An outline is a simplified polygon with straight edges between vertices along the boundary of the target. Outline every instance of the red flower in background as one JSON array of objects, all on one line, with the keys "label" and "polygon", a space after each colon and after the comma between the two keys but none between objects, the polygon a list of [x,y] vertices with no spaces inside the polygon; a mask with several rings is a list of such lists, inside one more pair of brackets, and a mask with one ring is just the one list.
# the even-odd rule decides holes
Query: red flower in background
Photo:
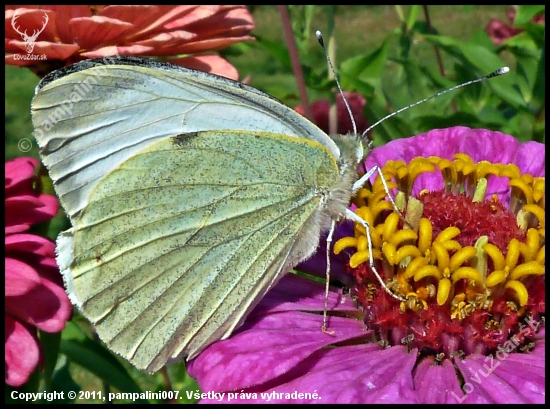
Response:
[{"label": "red flower in background", "polygon": [[35,181],[34,169],[39,162],[32,158],[22,157],[5,163],[5,170],[5,339],[5,383],[16,387],[24,384],[41,360],[41,351],[36,329],[48,332],[58,332],[63,330],[72,310],[71,305],[64,291],[60,274],[55,259],[55,244],[49,240],[27,232],[33,224],[42,222],[52,218],[58,211],[58,202],[54,196],[36,193],[33,185]]},{"label": "red flower in background", "polygon": [[[356,92],[343,92],[347,100],[356,123],[357,131],[359,134],[369,126],[368,120],[364,116],[363,111],[366,101],[364,97]],[[330,103],[328,99],[321,99],[314,102],[311,107],[314,116],[313,121],[317,126],[327,133],[329,133],[329,117]],[[337,133],[342,134],[353,133],[353,128],[350,116],[345,105],[341,94],[336,95],[338,125],[337,123]],[[304,115],[304,110],[300,105],[294,108],[299,114]]]},{"label": "red flower in background", "polygon": [[[12,65],[27,66],[40,76],[56,69],[81,60],[109,56],[177,56],[221,50],[237,42],[254,39],[248,35],[254,26],[254,21],[245,6],[113,6],[28,6],[21,8],[14,6],[5,6],[5,43],[6,51],[5,62]],[[219,55],[209,54],[174,59],[169,62],[225,76],[234,79],[238,79],[237,70]],[[37,35],[31,55],[38,57],[45,56],[45,60],[23,59],[28,53],[26,37],[31,37]]]},{"label": "red flower in background", "polygon": [[[488,34],[495,45],[500,45],[504,41],[509,38],[514,36],[524,31],[523,29],[519,28],[514,28],[513,25],[516,13],[515,9],[507,11],[508,23],[499,19],[491,19],[487,25],[485,29],[486,33]],[[538,24],[545,24],[545,18],[544,14],[535,16],[531,20],[532,22]]]}]

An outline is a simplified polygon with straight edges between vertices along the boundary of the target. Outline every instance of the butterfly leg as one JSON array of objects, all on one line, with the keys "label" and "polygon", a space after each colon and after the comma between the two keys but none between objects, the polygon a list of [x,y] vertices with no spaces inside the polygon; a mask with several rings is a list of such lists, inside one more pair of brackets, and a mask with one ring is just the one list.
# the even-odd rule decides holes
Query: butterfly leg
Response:
[{"label": "butterfly leg", "polygon": [[[352,189],[352,193],[355,194],[370,178],[377,170],[382,179],[384,179],[383,176],[379,167],[375,165],[359,179],[353,184]],[[387,185],[384,186],[387,188]],[[385,182],[384,180],[382,181]]]},{"label": "butterfly leg", "polygon": [[360,224],[365,228],[368,246],[369,256],[369,265],[372,271],[375,275],[383,288],[389,295],[398,300],[402,301],[406,301],[406,299],[397,295],[390,291],[386,285],[377,271],[374,264],[374,257],[372,247],[372,239],[370,227],[368,223],[362,219],[352,211],[350,209],[346,209],[346,212],[344,216],[347,219]]},{"label": "butterfly leg", "polygon": [[327,331],[327,320],[328,300],[330,280],[330,252],[333,236],[336,226],[336,221],[332,219],[331,227],[327,236],[326,241],[326,279],[325,294],[324,305],[323,318],[322,331],[329,334],[334,334],[334,331]]},{"label": "butterfly leg", "polygon": [[410,226],[409,222],[406,221],[400,210],[397,206],[389,190],[387,183],[381,170],[379,166],[375,165],[366,173],[352,185],[352,193],[355,194],[370,178],[376,171],[380,178],[384,188],[384,190],[395,211],[396,211],[402,221],[406,224]]}]

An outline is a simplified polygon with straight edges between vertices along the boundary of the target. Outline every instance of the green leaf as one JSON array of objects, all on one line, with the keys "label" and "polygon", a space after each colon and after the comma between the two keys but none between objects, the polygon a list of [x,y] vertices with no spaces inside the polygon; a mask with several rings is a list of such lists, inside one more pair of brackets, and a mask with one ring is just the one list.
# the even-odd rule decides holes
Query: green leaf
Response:
[{"label": "green leaf", "polygon": [[456,112],[449,116],[444,116],[428,115],[414,119],[414,126],[417,130],[418,133],[426,132],[432,129],[466,125],[473,128],[480,127],[488,129],[501,130],[499,129],[500,123],[495,123],[491,124],[490,121],[485,118],[480,118],[474,115],[463,112]]},{"label": "green leaf", "polygon": [[286,6],[289,12],[294,37],[298,50],[302,53],[306,52],[309,39],[311,32],[310,26],[315,8],[315,6],[293,5]]},{"label": "green leaf", "polygon": [[545,12],[545,5],[530,5],[528,6],[519,6],[514,20],[514,27],[520,27],[524,24],[528,22],[535,16],[541,13]]},{"label": "green leaf", "polygon": [[364,96],[368,100],[372,95],[375,91],[376,84],[374,84],[380,80],[364,80],[360,78],[352,76],[347,75],[344,73],[342,73],[339,79],[342,85],[343,89],[352,92],[357,92]]},{"label": "green leaf", "polygon": [[534,55],[540,52],[540,48],[537,43],[529,33],[525,32],[516,35],[512,37],[508,38],[500,45],[504,48],[516,53],[520,52],[524,54],[530,52]]},{"label": "green leaf", "polygon": [[536,44],[539,49],[544,47],[545,43],[545,26],[543,25],[533,23],[529,22],[524,25],[525,32],[529,34],[530,37],[534,40]]},{"label": "green leaf", "polygon": [[43,331],[39,331],[39,336],[42,347],[44,363],[43,371],[42,373],[46,391],[49,392],[56,390],[52,388],[52,375],[55,368],[58,357],[60,341],[61,339],[61,332],[55,333],[48,333]]},{"label": "green leaf", "polygon": [[528,102],[530,102],[532,95],[534,84],[537,78],[537,70],[539,66],[540,59],[536,58],[532,58],[529,56],[518,56],[516,64],[516,70],[518,78],[518,84],[524,98]]},{"label": "green leaf", "polygon": [[229,56],[234,57],[238,57],[246,53],[251,52],[253,47],[253,43],[241,42],[232,45],[224,49],[219,51],[220,55],[224,57],[224,58]]},{"label": "green leaf", "polygon": [[[543,118],[541,123],[538,121],[534,122],[533,133],[532,137],[530,138],[533,140],[541,143],[545,143],[545,123]],[[535,120],[537,119],[536,117]]]},{"label": "green leaf", "polygon": [[311,27],[311,22],[313,19],[314,14],[315,10],[315,6],[309,5],[310,6],[306,6],[308,5],[304,6],[304,13],[303,11],[304,19],[304,24],[305,30],[308,34],[312,32]]},{"label": "green leaf", "polygon": [[470,38],[468,42],[469,44],[481,46],[489,50],[494,51],[495,47],[491,39],[484,29],[479,29],[474,32],[474,33]]},{"label": "green leaf", "polygon": [[517,77],[516,73],[511,71],[510,73],[497,78],[492,79],[488,81],[488,87],[497,95],[516,109],[525,109],[527,104],[524,98],[520,93],[517,87]]},{"label": "green leaf", "polygon": [[[478,69],[480,73],[487,74],[491,71],[506,65],[495,53],[483,47],[462,42],[452,38],[443,36],[436,36],[426,35],[425,38],[429,41],[443,48],[445,51],[459,59],[465,65],[470,65]],[[512,73],[487,81],[487,85],[498,95],[507,102],[516,107],[525,106],[525,101],[519,92],[516,87],[516,76]]]},{"label": "green leaf", "polygon": [[291,64],[288,48],[285,44],[278,42],[271,41],[259,36],[256,36],[256,44],[264,49],[279,62],[282,64],[285,69],[290,70],[292,69]]},{"label": "green leaf", "polygon": [[381,46],[369,54],[365,54],[352,57],[342,62],[338,71],[342,76],[355,77],[364,80],[370,78],[379,78],[384,71],[388,53],[389,44],[389,40],[387,37]]},{"label": "green leaf", "polygon": [[532,114],[525,112],[521,112],[512,118],[502,127],[501,132],[506,133],[513,135],[521,141],[524,142],[531,140],[537,140],[534,138],[535,126],[535,122]]},{"label": "green leaf", "polygon": [[172,385],[174,389],[179,390],[180,392],[178,402],[181,403],[195,403],[198,401],[193,398],[188,400],[186,392],[189,391],[194,391],[198,389],[198,385],[195,379],[194,379],[187,373],[185,365],[183,361],[179,362],[168,366],[168,370],[170,377],[173,381]]},{"label": "green leaf", "polygon": [[402,23],[406,22],[405,21],[404,13],[402,8],[403,7],[399,5],[395,5],[394,8],[398,17],[399,21]]},{"label": "green leaf", "polygon": [[[272,80],[268,78],[269,82],[266,81],[262,86],[263,91],[270,95],[282,101],[287,102],[288,105],[291,106],[299,101],[298,92],[297,94],[296,78],[291,74],[281,74],[276,78]],[[288,103],[290,99],[293,103]]]},{"label": "green leaf", "polygon": [[410,7],[407,19],[406,27],[407,31],[410,31],[414,26],[423,7],[418,5],[414,6],[414,5]]},{"label": "green leaf", "polygon": [[[66,357],[61,357],[60,362],[55,371],[52,378],[52,391],[57,392],[62,394],[63,399],[55,400],[55,403],[70,403],[75,401],[78,396],[79,392],[81,391],[81,387],[74,381],[69,371],[69,363]],[[68,392],[75,392],[76,396],[71,399],[68,394]]]},{"label": "green leaf", "polygon": [[334,35],[335,25],[335,18],[337,11],[337,7],[334,5],[327,5],[325,6],[321,6],[325,13],[327,17],[327,23],[325,28],[323,28],[323,36],[326,36],[326,38],[330,38]]},{"label": "green leaf", "polygon": [[[409,59],[397,59],[393,60],[400,65],[399,66],[393,82],[384,84],[384,94],[390,106],[395,110],[408,106],[428,97],[434,93],[433,88],[433,84],[429,76],[426,76],[424,70],[418,65],[416,61]],[[400,115],[402,119],[410,119],[417,115],[421,115],[424,110],[437,110],[443,114],[453,96],[451,95],[446,97],[438,97],[437,101],[427,101],[422,104],[422,108],[417,108],[413,107]]]},{"label": "green leaf", "polygon": [[536,76],[535,81],[533,87],[532,98],[529,105],[529,110],[536,113],[538,117],[538,115],[541,110],[544,110],[545,98],[545,48],[543,48],[541,53],[541,57],[539,61],[536,70]]},{"label": "green leaf", "polygon": [[[404,137],[412,136],[414,135],[413,131],[408,122],[403,120],[397,115],[381,122],[373,128],[372,133],[375,146],[380,146],[392,140]],[[386,117],[390,113],[387,108],[386,101],[377,94],[374,94],[372,99],[369,99],[364,109],[364,114],[368,119],[370,124],[374,124],[381,119]]]},{"label": "green leaf", "polygon": [[124,367],[113,354],[100,344],[86,337],[82,331],[79,331],[76,325],[69,322],[67,326],[69,330],[66,335],[65,330],[60,345],[60,352],[65,354],[71,362],[79,365],[110,385],[116,388],[121,392],[140,393],[141,391],[139,387],[129,375]]},{"label": "green leaf", "polygon": [[483,71],[481,72],[494,70],[506,65],[494,52],[480,45],[463,42],[450,37],[442,36],[425,35],[424,38],[428,41],[443,48],[447,52],[464,62],[467,62]]}]

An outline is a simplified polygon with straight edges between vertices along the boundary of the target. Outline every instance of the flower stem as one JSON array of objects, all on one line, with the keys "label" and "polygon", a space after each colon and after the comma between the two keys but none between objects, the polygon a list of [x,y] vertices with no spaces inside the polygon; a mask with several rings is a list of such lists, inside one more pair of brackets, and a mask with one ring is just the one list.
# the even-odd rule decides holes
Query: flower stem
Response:
[{"label": "flower stem", "polygon": [[[442,76],[446,77],[446,73],[445,70],[440,51],[437,45],[434,45],[434,49],[440,72]],[[434,31],[432,27],[429,13],[428,9],[429,8],[425,5],[422,6],[424,12],[425,20],[426,18],[427,29],[428,33],[432,34]]]},{"label": "flower stem", "polygon": [[304,116],[310,120],[313,120],[313,116],[310,104],[309,103],[302,70],[301,67],[300,60],[293,33],[288,12],[287,6],[279,5],[278,8],[280,13],[286,42],[288,47],[294,75],[296,79],[298,92],[300,99],[300,104],[304,110]]}]

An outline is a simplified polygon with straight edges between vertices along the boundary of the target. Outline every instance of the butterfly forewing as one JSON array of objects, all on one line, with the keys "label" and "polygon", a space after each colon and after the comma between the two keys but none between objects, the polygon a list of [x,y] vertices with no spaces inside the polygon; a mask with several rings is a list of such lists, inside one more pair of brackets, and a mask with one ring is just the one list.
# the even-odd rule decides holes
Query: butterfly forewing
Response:
[{"label": "butterfly forewing", "polygon": [[144,59],[127,57],[100,59],[85,61],[52,73],[39,84],[32,106],[34,133],[40,147],[43,160],[49,171],[62,204],[71,218],[86,206],[90,192],[103,177],[142,149],[154,142],[171,136],[203,130],[217,130],[266,131],[318,141],[330,151],[334,157],[339,157],[339,150],[330,138],[316,126],[268,95],[239,83],[217,76],[172,65]]},{"label": "butterfly forewing", "polygon": [[[330,187],[336,185],[340,177],[335,159],[327,148],[314,141],[270,133],[213,131],[181,135],[156,142],[136,153],[102,178],[90,193],[84,210],[73,218],[73,228],[59,239],[60,265],[72,300],[95,325],[99,335],[108,346],[143,370],[154,371],[176,356],[194,356],[212,342],[230,334],[268,289],[290,268],[315,250],[321,228],[321,210]],[[308,242],[301,240],[307,231]]]}]

